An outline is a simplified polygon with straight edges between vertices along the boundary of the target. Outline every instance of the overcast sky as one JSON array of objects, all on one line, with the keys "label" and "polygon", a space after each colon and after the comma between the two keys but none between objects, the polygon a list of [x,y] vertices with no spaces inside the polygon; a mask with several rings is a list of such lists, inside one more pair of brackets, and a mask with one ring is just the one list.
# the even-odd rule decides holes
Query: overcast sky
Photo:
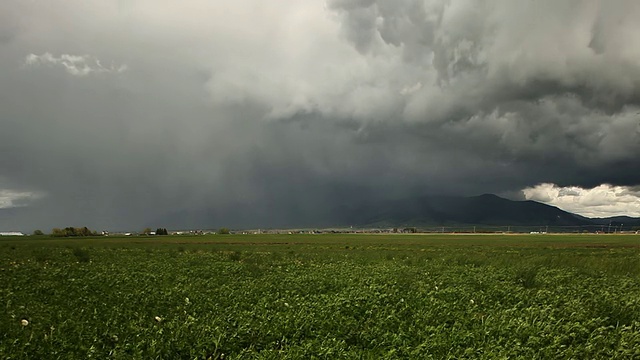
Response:
[{"label": "overcast sky", "polygon": [[[237,226],[308,219],[345,204],[373,198],[393,199],[430,194],[474,195],[491,193],[543,201],[587,216],[639,215],[640,157],[640,1],[512,1],[331,0],[231,1],[189,0],[33,1],[3,0],[0,7],[0,230],[85,226],[101,229],[154,227],[175,216],[193,213],[193,226]],[[595,207],[587,198],[596,192],[607,206]]]}]

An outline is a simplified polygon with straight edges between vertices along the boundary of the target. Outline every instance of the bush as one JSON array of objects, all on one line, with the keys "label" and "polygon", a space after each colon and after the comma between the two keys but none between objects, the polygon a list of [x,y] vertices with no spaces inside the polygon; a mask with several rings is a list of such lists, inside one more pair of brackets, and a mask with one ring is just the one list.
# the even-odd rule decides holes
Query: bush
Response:
[{"label": "bush", "polygon": [[67,227],[63,229],[57,228],[52,229],[51,236],[56,237],[75,237],[82,236],[80,237],[93,236],[97,236],[97,233],[94,231],[92,231],[86,227]]},{"label": "bush", "polygon": [[536,285],[536,277],[538,272],[538,268],[534,267],[524,267],[517,270],[515,278],[515,282],[525,288],[534,288]]},{"label": "bush", "polygon": [[51,257],[51,252],[47,251],[44,249],[33,250],[35,251],[33,253],[35,261],[39,263],[45,263],[45,262],[53,260],[52,255]]},{"label": "bush", "polygon": [[89,262],[90,260],[90,256],[88,251],[81,248],[76,248],[73,250],[73,254],[76,258],[78,262]]}]

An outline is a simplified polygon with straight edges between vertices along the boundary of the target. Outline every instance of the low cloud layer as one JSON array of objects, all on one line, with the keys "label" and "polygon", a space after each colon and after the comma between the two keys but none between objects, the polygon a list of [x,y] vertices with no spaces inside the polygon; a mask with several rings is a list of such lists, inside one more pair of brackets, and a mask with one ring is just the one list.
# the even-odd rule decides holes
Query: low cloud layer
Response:
[{"label": "low cloud layer", "polygon": [[26,206],[30,204],[34,201],[43,197],[43,195],[31,192],[17,191],[13,191],[5,189],[0,189],[0,209],[7,209]]},{"label": "low cloud layer", "polygon": [[107,67],[103,66],[100,60],[89,55],[75,55],[63,54],[57,57],[47,52],[41,55],[30,54],[25,57],[25,66],[29,67],[48,66],[58,66],[62,67],[70,74],[76,76],[85,76],[97,73],[121,73],[127,70],[126,65],[121,65],[117,67],[113,65]]},{"label": "low cloud layer", "polygon": [[193,214],[190,226],[247,226],[306,221],[346,204],[373,198],[400,198],[426,194],[516,193],[544,182],[590,189],[606,183],[615,187],[640,185],[637,155],[640,149],[640,5],[635,1],[465,1],[377,0],[283,1],[278,3],[189,1],[179,5],[169,1],[134,0],[95,2],[72,0],[60,3],[6,1],[0,5],[0,188],[48,194],[0,220],[0,227],[91,226],[101,228],[157,227],[177,214]]},{"label": "low cloud layer", "polygon": [[636,217],[640,217],[640,189],[621,186],[613,186],[605,184],[593,188],[587,189],[575,186],[561,187],[551,184],[540,184],[533,187],[530,187],[523,190],[526,199],[540,202],[555,206],[563,210],[589,217],[608,217],[624,215]]}]

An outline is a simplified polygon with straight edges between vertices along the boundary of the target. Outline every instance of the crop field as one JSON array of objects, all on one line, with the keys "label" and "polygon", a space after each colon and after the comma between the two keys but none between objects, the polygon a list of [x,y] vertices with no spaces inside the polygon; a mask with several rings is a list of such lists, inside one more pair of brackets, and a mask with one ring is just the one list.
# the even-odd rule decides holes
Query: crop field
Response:
[{"label": "crop field", "polygon": [[461,359],[640,359],[640,235],[330,235],[229,235],[64,239],[44,237],[0,238],[0,358],[5,359]]}]

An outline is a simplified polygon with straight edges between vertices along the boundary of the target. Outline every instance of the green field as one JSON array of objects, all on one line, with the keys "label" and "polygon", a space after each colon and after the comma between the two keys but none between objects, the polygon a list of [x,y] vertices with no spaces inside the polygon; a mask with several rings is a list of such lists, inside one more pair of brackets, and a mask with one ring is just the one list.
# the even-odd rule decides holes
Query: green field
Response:
[{"label": "green field", "polygon": [[74,239],[32,238],[0,238],[0,358],[5,359],[209,359],[430,359],[563,359],[640,359],[640,236],[580,235],[213,235],[194,237],[149,237]]}]

